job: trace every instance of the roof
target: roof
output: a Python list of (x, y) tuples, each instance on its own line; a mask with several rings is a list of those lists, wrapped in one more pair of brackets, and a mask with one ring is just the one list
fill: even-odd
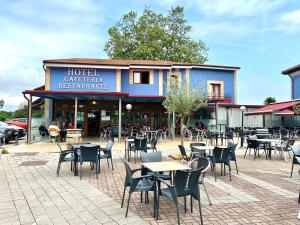
[(121, 66), (125, 67), (136, 66), (156, 66), (177, 67), (191, 67), (212, 68), (218, 69), (239, 70), (240, 68), (241, 67), (233, 66), (213, 65), (207, 64), (196, 64), (180, 62), (165, 61), (153, 60), (134, 60), (112, 59), (106, 59), (86, 58), (69, 58), (65, 59), (53, 59), (43, 60), (44, 65), (59, 64), (70, 64), (89, 65), (110, 66)]
[(280, 111), (275, 113), (275, 115), (283, 116), (288, 115), (294, 115), (295, 114), (293, 110), (289, 109), (284, 109)]
[(285, 102), (275, 103), (267, 105), (264, 106), (252, 112), (247, 112), (246, 115), (253, 115), (268, 114), (272, 114), (272, 113), (280, 110), (282, 111), (287, 109), (291, 110), (291, 108), (295, 105), (300, 104), (300, 100), (292, 100), (294, 101), (289, 101)]
[(300, 64), (296, 65), (287, 69), (283, 70), (281, 73), (285, 75), (288, 75), (292, 73), (300, 70)]

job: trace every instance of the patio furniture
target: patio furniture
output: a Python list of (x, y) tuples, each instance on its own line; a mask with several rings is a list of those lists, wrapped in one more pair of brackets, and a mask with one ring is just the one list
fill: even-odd
[(278, 151), (278, 155), (282, 158), (284, 158), (287, 163), (287, 157), (286, 159), (285, 152), (289, 151), (288, 150), (288, 144), (289, 140), (285, 140), (287, 141), (282, 141), (284, 142), (280, 143), (280, 145), (276, 145), (274, 149), (274, 154), (277, 154)]
[[(230, 149), (232, 149), (228, 147), (226, 148), (215, 147), (213, 151), (213, 159), (212, 157), (213, 168), (215, 179), (216, 182), (216, 164), (221, 164), (221, 175), (226, 175), (226, 171), (225, 166), (228, 166), (229, 170), (229, 174), (230, 180), (231, 182), (231, 174), (230, 157)], [(223, 167), (224, 169), (224, 174), (223, 171)]]
[(147, 146), (147, 150), (152, 150), (153, 152), (157, 152), (157, 147), (156, 149), (157, 142), (157, 138), (153, 138), (152, 140), (151, 138), (150, 145), (151, 146)]
[(96, 177), (98, 180), (98, 174), (99, 150), (99, 145), (90, 145), (92, 146), (85, 145), (81, 145), (78, 154), (78, 159), (80, 166), (80, 179), (82, 179), (83, 173), (83, 169), (82, 167), (84, 162), (86, 162), (95, 163), (96, 167), (95, 168)]
[(251, 153), (252, 148), (255, 154), (255, 151), (258, 147), (259, 144), (255, 138), (255, 140), (253, 139), (248, 138), (247, 140), (246, 138), (247, 144), (247, 146), (244, 156), (245, 159), (248, 150), (249, 148), (249, 157)]
[(178, 145), (181, 155), (183, 159), (183, 160), (187, 161), (191, 161), (190, 160), (192, 156), (193, 155), (187, 156), (186, 151), (184, 147), (185, 146), (179, 145)]
[(230, 149), (230, 155), (229, 157), (230, 161), (234, 161), (235, 163), (237, 173), (238, 175), (238, 168), (236, 158), (235, 152), (238, 144), (234, 144), (233, 142), (229, 142), (228, 145), (228, 146)]
[(134, 144), (135, 145), (131, 146), (131, 150), (135, 151), (134, 152), (135, 162), (136, 164), (136, 158), (138, 154), (139, 150), (141, 152), (147, 152), (147, 138), (141, 139), (136, 139), (138, 138), (134, 139)]
[[(102, 159), (106, 159), (107, 161), (108, 169), (109, 167), (109, 158), (111, 162), (112, 169), (113, 171), (113, 165), (112, 154), (112, 150), (113, 144), (114, 144), (112, 140), (109, 140), (107, 143), (105, 148), (100, 148), (99, 160), (99, 164), (98, 171), (100, 174), (100, 160)], [(103, 152), (103, 154), (100, 153)]]
[(59, 143), (57, 143), (58, 148), (59, 146), (60, 151), (59, 160), (57, 170), (57, 178), (59, 175), (61, 164), (63, 162), (70, 162), (71, 164), (71, 171), (73, 170), (73, 166), (75, 161), (75, 150), (71, 149), (66, 150), (62, 150), (62, 149)]
[(292, 177), (294, 165), (297, 164), (295, 165), (300, 165), (300, 145), (298, 144), (299, 145), (294, 145), (292, 148), (293, 156), (292, 165), (290, 177)]
[(277, 145), (281, 143), (283, 141), (279, 139), (258, 139), (256, 140), (258, 143), (258, 148), (255, 150), (254, 161), (256, 158), (257, 153), (256, 155), (257, 151), (258, 153), (258, 157), (259, 155), (259, 150), (262, 149), (263, 149), (265, 154), (266, 154), (266, 159), (268, 159), (268, 157), (271, 161), (271, 154), (273, 149), (274, 151), (273, 145), (272, 147), (272, 143), (275, 143), (275, 146), (277, 143)]
[(198, 157), (206, 157), (206, 153), (205, 150), (203, 150), (195, 148), (197, 146), (205, 146), (205, 144), (203, 143), (190, 143), (190, 148), (193, 154), (193, 158)]
[[(180, 225), (179, 208), (178, 198), (180, 197), (184, 197), (185, 198), (189, 196), (191, 197), (191, 212), (193, 208), (192, 199), (194, 198), (199, 201), (198, 202), (199, 211), (200, 215), (201, 225), (203, 225), (203, 220), (201, 206), (200, 201), (199, 178), (203, 169), (202, 168), (194, 170), (188, 171), (177, 170), (174, 179), (174, 185), (172, 185), (162, 179), (158, 178), (158, 179), (161, 183), (166, 185), (166, 188), (159, 188), (158, 202), (157, 206), (158, 210), (157, 215), (159, 214), (160, 196), (163, 196), (170, 200), (174, 202), (176, 206), (176, 209), (178, 225)], [(186, 206), (185, 209), (186, 211)]]
[[(122, 198), (121, 209), (123, 206), (126, 188), (129, 187), (129, 194), (127, 202), (127, 207), (125, 217), (127, 217), (131, 196), (132, 193), (137, 192), (142, 192), (155, 191), (154, 184), (154, 180), (153, 175), (146, 175), (137, 177), (133, 177), (134, 173), (141, 170), (141, 168), (132, 170), (129, 165), (125, 162), (123, 162), (126, 170), (126, 175), (124, 183), (124, 189)], [(155, 213), (155, 202), (154, 204), (154, 215)]]
[(203, 185), (209, 204), (212, 205), (211, 201), (206, 188), (204, 181), (205, 176), (206, 172), (210, 166), (210, 160), (206, 158), (202, 157), (198, 158), (196, 158), (192, 160), (189, 164), (189, 168), (190, 167), (193, 169), (202, 169), (201, 174), (199, 178), (199, 184), (202, 185)]

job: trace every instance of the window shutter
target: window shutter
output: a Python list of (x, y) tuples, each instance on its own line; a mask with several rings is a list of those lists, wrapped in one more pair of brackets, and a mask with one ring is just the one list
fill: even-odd
[(152, 85), (154, 84), (154, 70), (150, 70), (149, 77), (149, 84)]
[(129, 70), (129, 84), (133, 84), (133, 70)]

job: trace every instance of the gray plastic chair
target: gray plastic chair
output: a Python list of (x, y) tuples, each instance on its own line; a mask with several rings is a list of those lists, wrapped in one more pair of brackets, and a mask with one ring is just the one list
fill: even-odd
[(293, 168), (295, 164), (298, 165), (300, 165), (300, 144), (292, 146), (293, 157), (292, 164), (291, 172), (290, 177), (292, 177), (293, 172)]
[(62, 149), (58, 142), (57, 144), (60, 150), (59, 160), (57, 170), (57, 178), (59, 175), (59, 173), (62, 161), (63, 162), (71, 162), (71, 170), (72, 172), (74, 162), (75, 160), (75, 151), (74, 149), (62, 150)]
[(171, 185), (162, 179), (158, 178), (159, 181), (167, 186), (167, 188), (163, 188), (162, 190), (159, 186), (159, 190), (158, 205), (157, 219), (159, 214), (160, 195), (161, 195), (167, 198), (175, 203), (176, 207), (176, 211), (177, 215), (178, 225), (180, 225), (179, 208), (178, 198), (180, 197), (184, 197), (191, 196), (191, 212), (193, 208), (192, 201), (193, 203), (192, 198), (194, 198), (199, 201), (198, 202), (199, 211), (200, 215), (201, 225), (203, 225), (203, 220), (200, 200), (199, 179), (200, 176), (203, 169), (204, 168), (200, 168), (195, 170), (189, 171), (180, 171), (182, 170), (176, 171), (176, 173), (174, 179), (174, 185)]
[(92, 147), (84, 146), (80, 146), (80, 150), (78, 154), (78, 159), (80, 166), (80, 179), (82, 179), (83, 171), (83, 167), (82, 169), (83, 163), (84, 162), (90, 162), (95, 163), (96, 166), (95, 171), (97, 180), (98, 178), (98, 164), (99, 146), (90, 146)]
[[(106, 159), (107, 161), (108, 169), (109, 167), (109, 160), (110, 158), (112, 169), (112, 170), (114, 169), (113, 166), (112, 153), (112, 149), (114, 142), (111, 140), (109, 140), (106, 145), (106, 148), (100, 148), (100, 151), (101, 149), (99, 156), (99, 166), (98, 170), (100, 174), (100, 160), (102, 159)], [(102, 150), (103, 154), (101, 154), (101, 152)]]

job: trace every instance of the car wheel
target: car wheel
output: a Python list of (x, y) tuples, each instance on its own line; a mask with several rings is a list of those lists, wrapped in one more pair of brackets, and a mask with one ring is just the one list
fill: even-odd
[(10, 140), (9, 139), (5, 139), (5, 144), (8, 144)]

